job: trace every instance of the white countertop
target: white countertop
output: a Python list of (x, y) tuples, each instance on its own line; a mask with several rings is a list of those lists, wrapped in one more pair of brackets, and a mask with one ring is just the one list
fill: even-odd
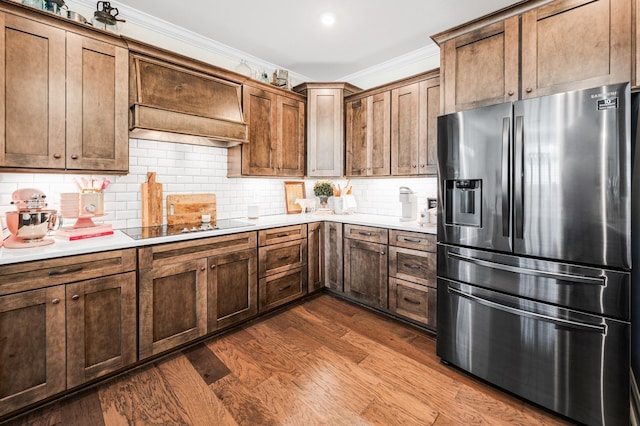
[(252, 226), (226, 229), (163, 237), (136, 240), (115, 229), (113, 235), (73, 241), (52, 237), (56, 243), (46, 246), (20, 249), (0, 247), (0, 265), (39, 260), (105, 251), (152, 245), (243, 232), (321, 221), (329, 221), (342, 223), (372, 226), (432, 234), (436, 234), (436, 226), (419, 226), (417, 221), (401, 222), (398, 217), (355, 213), (348, 215), (342, 215), (298, 214), (263, 216), (257, 219), (251, 219), (241, 218), (237, 220), (252, 224)]

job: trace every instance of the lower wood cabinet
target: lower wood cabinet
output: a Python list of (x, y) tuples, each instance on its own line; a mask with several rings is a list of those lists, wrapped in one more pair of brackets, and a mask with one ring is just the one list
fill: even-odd
[(387, 247), (388, 238), (386, 229), (351, 225), (344, 225), (345, 234), (344, 243), (344, 293), (348, 296), (371, 306), (384, 309), (388, 308), (388, 284), (387, 280), (388, 274), (387, 264), (388, 260)]
[(436, 288), (421, 285), (391, 277), (389, 279), (389, 310), (399, 315), (428, 326), (432, 328), (436, 327)]
[(259, 279), (259, 285), (260, 292), (259, 297), (259, 308), (260, 312), (264, 312), (292, 301), (301, 297), (307, 294), (307, 274), (306, 265), (265, 277)]
[(330, 222), (325, 222), (324, 235), (324, 254), (325, 282), (324, 286), (332, 290), (340, 292), (344, 292), (343, 273), (343, 227), (342, 223)]
[(136, 301), (135, 250), (131, 249), (6, 265), (0, 269), (0, 418), (16, 410), (124, 367), (136, 361)]
[(307, 255), (308, 271), (307, 275), (308, 287), (308, 293), (319, 291), (324, 287), (324, 276), (325, 272), (324, 257), (324, 222), (316, 222), (308, 224), (307, 251)]

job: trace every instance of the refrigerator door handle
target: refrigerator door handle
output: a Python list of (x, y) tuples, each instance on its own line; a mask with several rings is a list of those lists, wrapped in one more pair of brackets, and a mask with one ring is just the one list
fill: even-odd
[(607, 280), (606, 276), (590, 276), (570, 274), (561, 273), (557, 272), (543, 271), (509, 265), (466, 256), (451, 252), (447, 252), (448, 257), (466, 262), (514, 273), (519, 274), (523, 274), (546, 278), (557, 279), (583, 284), (606, 286)]
[(515, 238), (522, 239), (524, 236), (524, 215), (523, 194), (524, 172), (523, 133), (523, 116), (516, 116), (515, 123), (515, 167), (516, 165), (515, 175)]
[(502, 167), (501, 171), (502, 175), (502, 192), (501, 196), (502, 204), (502, 230), (503, 236), (509, 237), (510, 233), (509, 206), (510, 202), (509, 197), (509, 181), (510, 177), (509, 168), (509, 153), (510, 118), (508, 116), (503, 118), (502, 141)]
[(607, 325), (595, 325), (564, 319), (554, 317), (537, 313), (514, 308), (479, 297), (448, 286), (447, 287), (449, 292), (483, 305), (493, 309), (497, 309), (509, 313), (519, 316), (522, 316), (553, 323), (562, 326), (590, 332), (597, 332), (605, 336), (607, 332)]

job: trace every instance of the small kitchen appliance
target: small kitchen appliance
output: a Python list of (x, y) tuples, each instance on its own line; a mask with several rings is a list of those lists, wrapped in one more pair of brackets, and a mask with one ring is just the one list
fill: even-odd
[(12, 195), (12, 204), (16, 206), (17, 211), (7, 212), (6, 217), (7, 226), (12, 235), (4, 243), (5, 248), (24, 248), (48, 245), (54, 243), (53, 239), (45, 238), (49, 231), (57, 229), (60, 224), (56, 210), (46, 209), (46, 196), (41, 190), (30, 188), (15, 190)]
[(399, 221), (412, 221), (417, 219), (417, 197), (415, 193), (409, 188), (405, 186), (401, 186), (399, 189), (399, 200), (402, 204), (402, 215)]

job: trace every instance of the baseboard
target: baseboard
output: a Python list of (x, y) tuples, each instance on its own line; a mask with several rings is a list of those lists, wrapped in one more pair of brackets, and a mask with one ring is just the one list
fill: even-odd
[(636, 377), (631, 368), (630, 370), (630, 425), (635, 426), (640, 426), (640, 392), (636, 381)]

